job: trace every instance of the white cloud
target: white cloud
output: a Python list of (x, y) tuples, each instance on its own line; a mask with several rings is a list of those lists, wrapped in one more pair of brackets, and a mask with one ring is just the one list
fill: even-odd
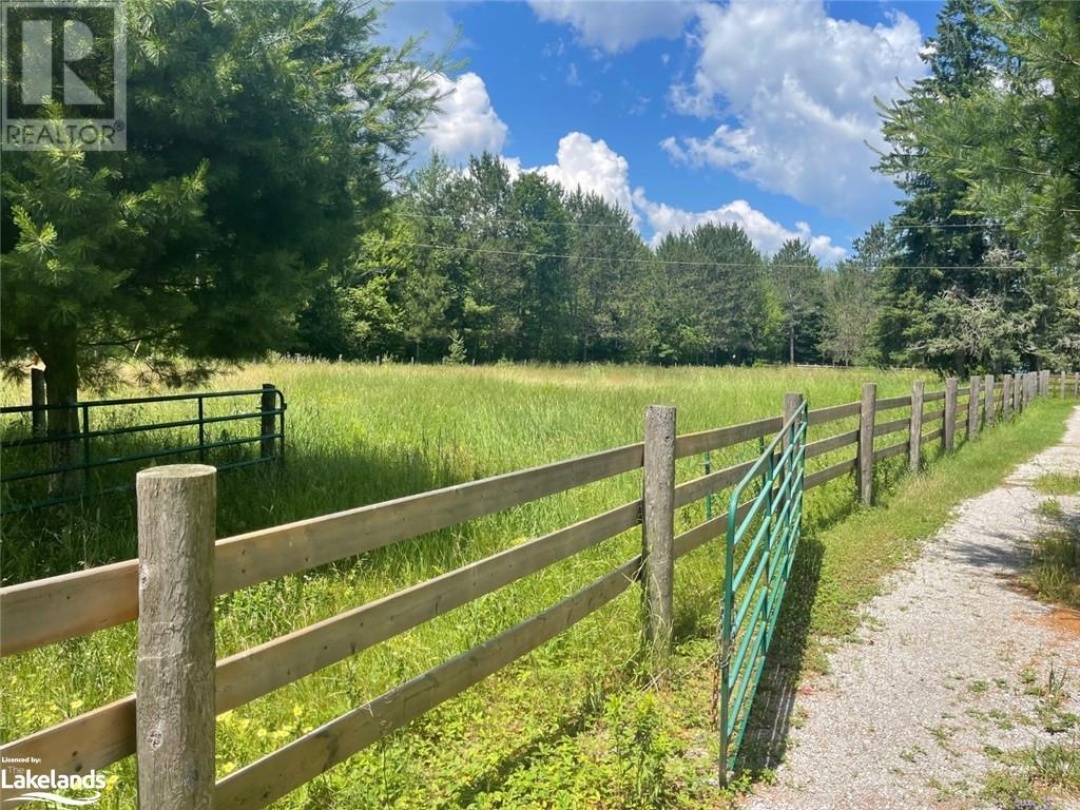
[(679, 35), (694, 12), (694, 4), (681, 0), (626, 0), (599, 2), (595, 0), (530, 0), (530, 6), (541, 21), (566, 23), (572, 26), (584, 44), (595, 46), (605, 53), (616, 53), (630, 50), (640, 42), (657, 37), (672, 38)]
[(436, 76), (436, 90), (445, 96), (439, 103), (439, 109), (430, 116), (424, 126), (418, 153), (422, 155), (431, 150), (437, 150), (452, 161), (462, 160), (486, 150), (496, 153), (500, 152), (508, 136), (508, 127), (495, 112), (483, 80), (476, 73), (468, 72), (454, 80), (442, 75)]
[(908, 84), (926, 72), (919, 56), (923, 38), (916, 22), (902, 14), (894, 13), (887, 24), (869, 25), (829, 18), (821, 0), (779, 3), (732, 0), (729, 5), (700, 5), (695, 40), (701, 50), (692, 82), (672, 87), (671, 102), (678, 112), (723, 121), (709, 137), (669, 137), (661, 145), (676, 161), (727, 169), (765, 189), (786, 194), (832, 214), (859, 219), (885, 215), (895, 192), (889, 181), (871, 172), (877, 157), (866, 144), (883, 145), (875, 98), (890, 99), (901, 93), (896, 80)]
[[(764, 253), (774, 253), (787, 239), (802, 239), (823, 262), (830, 263), (844, 257), (847, 251), (834, 245), (829, 236), (815, 236), (806, 222), (797, 222), (793, 230), (788, 229), (752, 207), (744, 200), (737, 200), (710, 211), (692, 212), (649, 200), (641, 187), (631, 191), (628, 160), (614, 150), (603, 140), (595, 140), (585, 133), (572, 132), (560, 139), (555, 164), (524, 170), (537, 172), (571, 190), (578, 188), (598, 194), (610, 203), (619, 205), (632, 216), (635, 226), (639, 228), (644, 220), (654, 232), (653, 243), (657, 243), (666, 233), (694, 227), (702, 223), (736, 224), (744, 230), (754, 245)], [(514, 176), (522, 170), (520, 160), (516, 158), (503, 158)]]
[(579, 187), (584, 191), (596, 193), (610, 203), (618, 205), (628, 212), (633, 213), (632, 198), (629, 181), (629, 166), (627, 160), (610, 148), (604, 140), (595, 140), (582, 132), (572, 132), (560, 139), (555, 164), (541, 167), (536, 171), (571, 191)]
[(844, 249), (832, 244), (831, 236), (813, 236), (810, 226), (804, 222), (797, 222), (794, 230), (789, 230), (754, 208), (745, 200), (737, 200), (715, 209), (701, 212), (692, 212), (648, 200), (643, 189), (639, 188), (632, 193), (636, 208), (643, 213), (654, 232), (653, 245), (657, 244), (666, 234), (684, 229), (689, 230), (706, 223), (737, 225), (744, 231), (758, 250), (768, 254), (775, 253), (788, 239), (801, 239), (817, 257), (825, 263), (832, 263), (847, 255)]

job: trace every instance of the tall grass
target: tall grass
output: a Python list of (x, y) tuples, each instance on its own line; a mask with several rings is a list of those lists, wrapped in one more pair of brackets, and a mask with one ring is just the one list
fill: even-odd
[[(289, 399), (287, 462), (224, 473), (219, 482), (220, 537), (640, 441), (646, 404), (676, 404), (680, 434), (779, 414), (784, 392), (801, 390), (814, 408), (857, 400), (862, 382), (873, 377), (883, 398), (908, 392), (915, 373), (781, 369), (663, 369), (632, 367), (426, 367), (284, 362), (253, 367), (216, 379), (213, 389), (251, 388), (273, 381)], [(631, 706), (610, 714), (611, 700), (638, 676), (639, 595), (632, 591), (514, 666), (282, 801), (276, 806), (333, 808), (521, 805), (500, 794), (511, 774), (578, 724), (648, 721)], [(543, 609), (639, 552), (640, 534), (633, 530), (218, 719), (218, 771), (222, 775)], [(218, 656), (225, 656), (640, 496), (640, 474), (627, 474), (363, 556), (222, 597), (216, 604)], [(4, 688), (0, 739), (8, 741), (133, 691), (134, 627), (129, 625), (0, 661), (0, 688)], [(132, 500), (121, 497), (46, 514), (23, 515), (5, 523), (4, 578), (7, 583), (135, 556)], [(679, 562), (677, 573), (677, 644), (690, 651), (713, 638), (723, 563), (722, 548), (711, 543)], [(850, 479), (842, 479), (811, 493), (809, 527), (850, 510)], [(133, 806), (133, 765), (128, 761), (108, 769), (115, 777), (105, 807)], [(755, 442), (714, 455), (713, 469), (756, 454)], [(695, 503), (677, 515), (677, 532), (701, 521), (703, 505)], [(701, 459), (685, 459), (677, 471), (682, 480), (701, 475)], [(898, 464), (883, 468), (883, 477), (895, 476)], [(814, 460), (823, 465), (852, 451)]]

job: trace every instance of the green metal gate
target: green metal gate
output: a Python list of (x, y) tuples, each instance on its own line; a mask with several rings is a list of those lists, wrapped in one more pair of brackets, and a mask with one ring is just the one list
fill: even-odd
[[(801, 526), (807, 421), (807, 407), (804, 401), (763, 451), (755, 464), (731, 493), (728, 514), (724, 593), (720, 622), (719, 669), (720, 778), (723, 783), (734, 765), (744, 733), (793, 565)], [(749, 491), (756, 493), (745, 504), (739, 503)]]

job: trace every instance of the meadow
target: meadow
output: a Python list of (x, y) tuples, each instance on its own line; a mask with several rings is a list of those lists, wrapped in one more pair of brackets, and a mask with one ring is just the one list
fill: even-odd
[[(218, 532), (221, 537), (640, 441), (646, 404), (676, 404), (680, 434), (779, 414), (784, 392), (803, 391), (813, 408), (858, 400), (862, 382), (874, 380), (882, 397), (906, 394), (919, 373), (906, 371), (700, 368), (368, 365), (285, 361), (251, 366), (215, 377), (211, 390), (247, 389), (272, 381), (288, 398), (287, 461), (219, 475)], [(726, 794), (708, 781), (717, 761), (710, 688), (723, 547), (711, 542), (679, 562), (676, 573), (676, 658), (668, 677), (658, 684), (642, 664), (640, 596), (635, 588), (531, 655), (274, 805), (281, 808), (723, 806)], [(640, 531), (631, 531), (219, 718), (218, 771), (221, 776), (548, 606), (638, 553)], [(641, 496), (640, 473), (620, 476), (353, 559), (221, 597), (215, 607), (220, 658)], [(135, 627), (127, 625), (0, 661), (0, 740), (6, 742), (133, 691)], [(122, 495), (4, 519), (4, 584), (134, 556), (133, 496)], [(915, 540), (905, 537), (894, 556), (884, 547), (869, 557), (852, 544), (859, 567), (849, 587), (821, 581), (824, 557), (817, 539), (854, 511), (850, 476), (815, 490), (808, 496), (803, 580), (790, 599), (803, 605), (806, 622), (790, 622), (784, 643), (797, 657), (806, 655), (811, 606), (821, 604), (828, 631), (841, 627), (867, 586), (911, 553)], [(1038, 403), (999, 440), (976, 443), (967, 463), (960, 452), (940, 466), (980, 464), (985, 476), (1060, 436), (1054, 403)], [(134, 767), (130, 760), (112, 766), (104, 807), (134, 807)], [(904, 476), (902, 458), (878, 469), (883, 492), (923, 480)], [(930, 506), (979, 485), (974, 479), (922, 493)], [(749, 443), (713, 455), (714, 468), (755, 456), (757, 446)], [(703, 503), (679, 510), (676, 532), (701, 522)], [(702, 459), (680, 461), (680, 481), (701, 475)], [(10, 385), (2, 390), (5, 405), (25, 400)], [(845, 457), (842, 451), (813, 460), (821, 467)], [(902, 530), (917, 534), (928, 528), (915, 519)], [(134, 409), (120, 419), (146, 419)]]

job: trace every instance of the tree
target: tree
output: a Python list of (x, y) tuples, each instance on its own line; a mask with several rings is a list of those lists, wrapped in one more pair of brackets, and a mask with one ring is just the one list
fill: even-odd
[[(388, 203), (384, 185), (435, 100), (427, 82), (432, 72), (415, 61), (410, 46), (398, 51), (374, 44), (378, 11), (341, 0), (253, 3), (225, 0), (206, 3), (130, 0), (123, 5), (128, 31), (128, 152), (53, 151), (5, 154), (3, 167), (4, 271), (0, 284), (6, 308), (0, 334), (5, 360), (17, 359), (34, 350), (45, 362), (50, 404), (75, 403), (81, 368), (114, 353), (181, 352), (193, 358), (250, 356), (287, 339), (297, 310), (319, 283), (348, 261), (362, 219)], [(75, 432), (56, 419), (54, 431)]]
[(782, 321), (782, 329), (787, 345), (788, 363), (795, 364), (797, 356), (804, 360), (815, 360), (820, 337), (823, 282), (821, 269), (817, 258), (811, 254), (808, 246), (799, 239), (790, 239), (770, 259), (770, 278), (777, 295)]
[(735, 224), (703, 223), (693, 230), (667, 234), (656, 248), (657, 265), (653, 272), (649, 302), (652, 321), (653, 353), (658, 359), (704, 363), (749, 362), (765, 350), (770, 326), (769, 297), (764, 260), (743, 231)]
[(562, 202), (563, 192), (559, 185), (535, 173), (523, 173), (513, 182), (510, 195), (508, 235), (513, 251), (517, 253), (516, 263), (520, 281), (520, 291), (516, 307), (520, 328), (517, 357), (547, 360), (568, 360), (569, 343), (564, 341), (571, 288), (566, 268), (569, 242), (569, 232), (566, 212)]
[[(917, 87), (907, 99), (885, 108), (885, 132), (895, 150), (881, 167), (900, 178), (901, 188), (910, 177), (924, 178), (926, 188), (949, 189), (948, 197), (940, 199), (936, 222), (923, 220), (930, 233), (961, 218), (974, 225), (965, 241), (955, 235), (928, 236), (941, 245), (966, 241), (969, 247), (921, 264), (902, 281), (897, 269), (880, 325), (883, 344), (901, 344), (909, 354), (920, 353), (925, 360), (958, 373), (1008, 362), (1031, 368), (1061, 361), (1072, 342), (1059, 334), (1060, 323), (1074, 323), (1071, 307), (1080, 278), (1080, 22), (1075, 5), (1049, 2), (977, 4), (985, 12), (970, 23), (980, 34), (967, 40), (981, 47), (983, 70), (969, 73), (969, 80), (950, 90), (950, 85)], [(1015, 327), (993, 339), (982, 325), (993, 311), (1010, 320)], [(1008, 349), (987, 344), (994, 339), (1007, 341)], [(909, 262), (910, 250), (899, 264)]]
[(565, 196), (564, 204), (569, 220), (569, 255), (567, 271), (572, 290), (569, 297), (568, 329), (573, 338), (573, 357), (583, 362), (590, 360), (624, 360), (632, 350), (633, 337), (641, 309), (636, 305), (651, 255), (634, 228), (630, 214), (593, 193), (584, 193), (579, 189)]
[(874, 223), (863, 237), (853, 240), (854, 257), (838, 262), (834, 272), (826, 274), (824, 278), (824, 303), (820, 350), (835, 362), (850, 365), (865, 360), (869, 355), (877, 313), (876, 295), (877, 275), (893, 257), (895, 249), (890, 233), (884, 223)]
[(949, 99), (968, 97), (989, 81), (1002, 60), (1000, 45), (985, 27), (988, 0), (947, 0), (938, 14), (936, 36), (928, 40), (921, 56), (928, 65), (931, 75), (915, 83), (906, 97), (882, 108), (883, 133), (890, 147), (876, 168), (893, 179), (906, 196), (891, 224), (899, 239), (896, 261), (879, 273), (880, 309), (874, 331), (878, 362), (919, 362), (910, 349), (914, 334), (926, 331), (929, 300), (954, 286), (971, 294), (977, 290), (972, 276), (989, 246), (988, 239), (997, 225), (963, 206), (964, 183), (949, 171), (939, 171), (926, 144), (911, 126), (917, 111)]
[(471, 356), (479, 360), (490, 360), (516, 356), (521, 325), (519, 302), (523, 294), (522, 279), (518, 271), (509, 232), (511, 223), (511, 180), (509, 171), (497, 156), (485, 152), (469, 160), (464, 198), (465, 214), (462, 220), (463, 234), (458, 243), (469, 252), (470, 264), (462, 321)]

